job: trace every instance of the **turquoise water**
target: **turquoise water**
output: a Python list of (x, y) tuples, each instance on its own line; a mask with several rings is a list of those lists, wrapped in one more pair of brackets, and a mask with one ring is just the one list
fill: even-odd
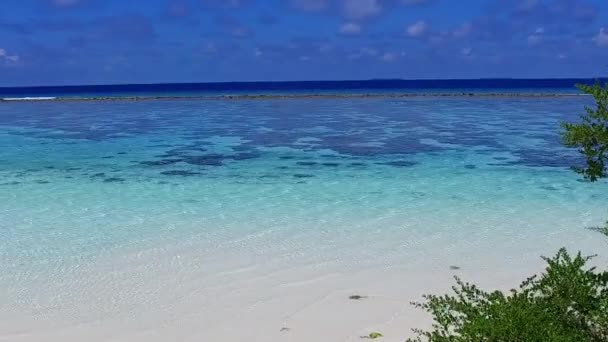
[[(86, 309), (70, 313), (75, 317), (94, 315), (85, 300), (96, 297), (118, 305), (128, 295), (111, 281), (111, 275), (125, 275), (138, 269), (129, 262), (154, 254), (159, 264), (186, 250), (197, 255), (197, 268), (204, 267), (206, 277), (227, 271), (221, 260), (237, 260), (238, 265), (256, 262), (329, 272), (416, 265), (434, 270), (453, 264), (486, 270), (498, 265), (524, 269), (542, 253), (550, 253), (561, 245), (596, 253), (605, 242), (583, 227), (600, 224), (607, 215), (607, 183), (585, 184), (568, 168), (581, 162), (575, 152), (560, 147), (558, 133), (560, 120), (576, 120), (588, 98), (522, 99), (419, 99), (324, 99), (308, 100), (89, 102), (57, 103), (2, 103), (0, 107), (0, 308), (3, 317), (15, 312), (28, 316), (64, 312), (78, 300)], [(94, 282), (98, 293), (88, 297), (84, 290)], [(100, 260), (114, 260), (111, 266), (98, 267)], [(145, 268), (150, 273), (161, 272), (153, 263)], [(130, 295), (146, 300), (145, 290)]]

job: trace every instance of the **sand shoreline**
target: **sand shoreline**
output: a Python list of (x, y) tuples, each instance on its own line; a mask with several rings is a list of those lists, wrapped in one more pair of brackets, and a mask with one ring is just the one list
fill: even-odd
[(29, 102), (85, 102), (89, 101), (96, 102), (133, 101), (176, 100), (199, 100), (203, 101), (218, 100), (279, 100), (302, 99), (312, 100), (313, 99), (350, 99), (403, 98), (460, 98), (464, 97), (469, 98), (473, 97), (482, 98), (568, 98), (586, 96), (585, 94), (559, 93), (481, 93), (463, 92), (461, 93), (398, 93), (376, 94), (268, 94), (246, 95), (212, 95), (190, 96), (119, 96), (71, 97), (10, 97), (0, 98), (0, 103)]

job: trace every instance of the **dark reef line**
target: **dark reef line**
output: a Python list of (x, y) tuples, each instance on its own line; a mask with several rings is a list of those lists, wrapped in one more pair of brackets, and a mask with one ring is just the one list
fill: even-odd
[(29, 102), (70, 102), (93, 101), (140, 101), (163, 100), (278, 100), (301, 99), (356, 99), (379, 98), (426, 98), (455, 97), (453, 98), (466, 97), (495, 98), (555, 98), (587, 96), (583, 94), (562, 93), (480, 93), (464, 92), (462, 93), (410, 93), (376, 94), (269, 94), (247, 95), (231, 95), (175, 96), (135, 96), (81, 97), (25, 98), (0, 98), (0, 103)]

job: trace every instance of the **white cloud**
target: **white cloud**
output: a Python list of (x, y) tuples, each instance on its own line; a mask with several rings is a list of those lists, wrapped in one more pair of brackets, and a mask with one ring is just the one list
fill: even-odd
[(263, 53), (262, 53), (261, 49), (257, 48), (254, 50), (254, 54), (257, 58), (258, 57), (262, 56)]
[(396, 60), (398, 56), (394, 53), (390, 52), (385, 52), (380, 58), (382, 61), (387, 62), (391, 62)]
[(379, 1), (380, 0), (342, 0), (341, 6), (344, 15), (348, 18), (357, 20), (361, 20), (370, 18), (379, 15), (383, 10), (383, 8)]
[(598, 46), (601, 47), (608, 47), (608, 31), (606, 28), (602, 27), (599, 32), (593, 39)]
[(428, 28), (428, 24), (424, 21), (421, 20), (407, 27), (406, 32), (406, 33), (409, 37), (416, 38), (423, 36), (427, 32)]
[(12, 63), (16, 63), (20, 61), (20, 57), (17, 55), (10, 55), (5, 49), (1, 48), (0, 49), (0, 62), (3, 62), (7, 64)]
[(469, 56), (471, 55), (473, 50), (469, 47), (464, 47), (466, 48), (462, 48), (460, 52), (463, 56)]
[(538, 45), (543, 42), (544, 37), (544, 33), (545, 31), (543, 27), (540, 27), (536, 29), (534, 33), (528, 36), (527, 40), (529, 45), (534, 46)]
[[(384, 0), (286, 0), (293, 9), (305, 12), (324, 12), (339, 11), (343, 17), (349, 20), (366, 20), (380, 15), (384, 9), (383, 4)], [(421, 1), (426, 3), (426, 0), (401, 0), (405, 5), (408, 2), (417, 3)]]
[(345, 23), (340, 27), (339, 32), (342, 34), (351, 35), (355, 35), (361, 33), (362, 29), (361, 25), (360, 25), (356, 23), (348, 22), (349, 23)]
[(565, 54), (561, 53), (557, 55), (557, 58), (561, 60), (566, 59), (567, 57)]

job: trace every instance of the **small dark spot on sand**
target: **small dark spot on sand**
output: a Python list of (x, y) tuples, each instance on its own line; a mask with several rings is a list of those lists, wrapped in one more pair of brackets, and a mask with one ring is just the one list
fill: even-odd
[(295, 156), (280, 156), (279, 159), (286, 160), (296, 159), (295, 158)]
[(301, 162), (297, 162), (296, 164), (302, 166), (312, 166), (317, 165), (317, 162), (313, 162), (299, 161)]
[(372, 332), (367, 335), (363, 336), (360, 336), (360, 338), (365, 339), (378, 339), (383, 337), (383, 334), (379, 332)]
[(66, 169), (66, 171), (78, 171), (82, 169), (83, 168), (74, 167)]
[(120, 155), (124, 155), (128, 153), (126, 152), (119, 152), (116, 154)]
[(48, 184), (51, 182), (44, 180), (38, 180), (36, 181), (35, 182), (35, 183), (40, 184)]
[(110, 159), (114, 158), (114, 156), (103, 156), (102, 159)]
[(171, 171), (167, 171), (161, 172), (162, 175), (173, 176), (193, 176), (198, 175), (201, 173), (197, 172), (182, 170), (173, 170)]
[(356, 295), (353, 295), (349, 296), (349, 299), (352, 300), (360, 300), (368, 298), (367, 296)]
[(315, 175), (307, 174), (294, 174), (293, 176), (296, 178), (313, 178), (314, 176)]
[(291, 330), (291, 329), (287, 327), (284, 327), (280, 329), (280, 332), (287, 332)]
[(451, 265), (449, 267), (450, 270), (460, 270), (461, 268), (459, 266)]
[(107, 178), (102, 182), (107, 183), (123, 182), (126, 181), (122, 178), (116, 177), (110, 177), (112, 178)]
[(326, 162), (327, 163), (322, 163), (323, 166), (330, 167), (336, 167), (340, 166), (340, 163)]
[(466, 169), (476, 169), (476, 165), (468, 164), (463, 167)]

